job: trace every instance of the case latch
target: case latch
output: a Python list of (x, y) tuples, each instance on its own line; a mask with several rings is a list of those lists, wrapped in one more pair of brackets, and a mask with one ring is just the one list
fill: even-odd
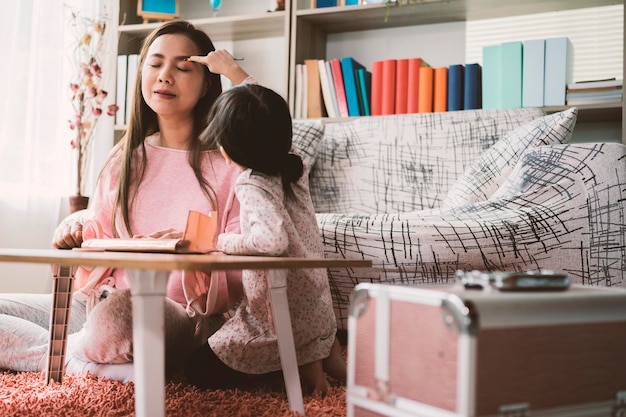
[(613, 411), (611, 415), (613, 417), (626, 417), (626, 391), (619, 391), (616, 396), (616, 403), (614, 407)]
[(387, 404), (394, 405), (395, 403), (395, 396), (390, 390), (388, 382), (381, 379), (376, 379), (374, 388), (369, 388), (367, 394), (368, 398), (373, 400), (382, 402)]
[(499, 415), (502, 417), (524, 417), (528, 416), (529, 410), (530, 408), (529, 403), (518, 403), (516, 404), (512, 404), (504, 405), (499, 407)]

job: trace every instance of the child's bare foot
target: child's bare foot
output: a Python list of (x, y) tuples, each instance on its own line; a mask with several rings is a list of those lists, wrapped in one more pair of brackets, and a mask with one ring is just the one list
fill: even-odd
[(326, 358), (322, 360), (323, 370), (332, 377), (338, 380), (345, 385), (347, 378), (347, 371), (346, 364), (343, 358), (340, 344), (336, 336), (331, 349), (330, 355)]
[(330, 386), (327, 380), (322, 367), (322, 360), (316, 361), (299, 367), (300, 374), (303, 378), (305, 382), (310, 388), (313, 394), (325, 395)]

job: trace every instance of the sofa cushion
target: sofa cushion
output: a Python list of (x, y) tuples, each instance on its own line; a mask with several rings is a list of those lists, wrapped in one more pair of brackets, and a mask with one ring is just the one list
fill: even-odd
[(365, 117), (326, 122), (324, 138), (311, 173), (311, 192), (316, 212), (367, 214), (401, 212), (438, 207), (452, 184), (485, 150), (510, 131), (530, 121), (546, 115), (541, 109), (526, 108), (524, 109), (472, 110), (438, 113), (429, 113)]
[(444, 209), (488, 200), (491, 195), (502, 185), (513, 170), (519, 159), (525, 150), (544, 145), (568, 143), (570, 139), (577, 119), (577, 108), (571, 108), (561, 112), (549, 115), (525, 124), (506, 135), (481, 155), (477, 161), (468, 167), (461, 177), (456, 181), (441, 204), (441, 208)]

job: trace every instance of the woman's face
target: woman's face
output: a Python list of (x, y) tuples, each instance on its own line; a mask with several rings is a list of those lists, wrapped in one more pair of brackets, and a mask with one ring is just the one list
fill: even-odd
[(159, 37), (150, 46), (142, 68), (142, 94), (149, 107), (161, 118), (186, 118), (192, 115), (193, 109), (206, 90), (205, 67), (199, 64), (185, 61), (186, 56), (198, 55), (199, 51), (193, 42), (186, 36), (179, 34), (167, 34)]

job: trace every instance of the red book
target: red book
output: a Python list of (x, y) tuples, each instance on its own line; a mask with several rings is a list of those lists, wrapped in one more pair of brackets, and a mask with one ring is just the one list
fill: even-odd
[(431, 66), (419, 56), (418, 58), (409, 58), (408, 71), (407, 96), (407, 113), (418, 113), (419, 109), (419, 80), (420, 68)]
[(343, 80), (341, 62), (339, 59), (333, 59), (328, 62), (330, 62), (338, 105), (339, 117), (349, 117), (347, 102)]
[(434, 76), (434, 69), (430, 67), (420, 67), (419, 84), (419, 98), (418, 113), (428, 113), (433, 111), (433, 98)]
[(395, 108), (395, 114), (407, 114), (408, 94), (408, 83), (409, 59), (398, 59), (396, 65), (396, 85)]
[(389, 59), (387, 60), (383, 60), (383, 71), (382, 94), (382, 109), (381, 114), (386, 115), (395, 114), (395, 104), (396, 82), (396, 59)]
[(447, 85), (448, 67), (439, 67), (434, 69), (433, 105), (434, 112), (443, 112), (447, 111)]
[(383, 61), (376, 61), (372, 63), (371, 97), (371, 115), (382, 115), (382, 95), (383, 73)]

